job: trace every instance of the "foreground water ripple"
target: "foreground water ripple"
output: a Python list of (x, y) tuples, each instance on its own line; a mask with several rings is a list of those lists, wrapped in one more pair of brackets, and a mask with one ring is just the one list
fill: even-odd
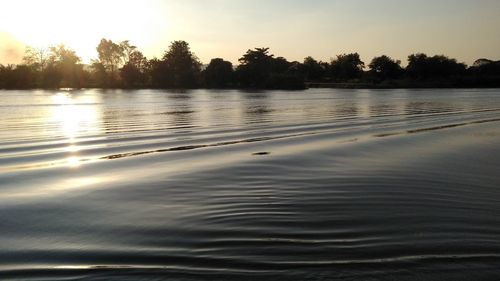
[(345, 90), (315, 89), (301, 92), (274, 91), (270, 92), (206, 91), (171, 92), (151, 90), (129, 91), (78, 90), (70, 91), (0, 91), (0, 238), (0, 280), (395, 280), (498, 280), (500, 259), (500, 175), (500, 91), (487, 89), (439, 90)]

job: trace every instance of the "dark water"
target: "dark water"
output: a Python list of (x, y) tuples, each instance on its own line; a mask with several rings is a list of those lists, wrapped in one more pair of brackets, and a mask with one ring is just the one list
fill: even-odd
[(83, 91), (0, 91), (0, 280), (500, 280), (500, 90), (311, 90), (303, 92), (267, 92), (199, 91), (188, 92), (87, 90)]

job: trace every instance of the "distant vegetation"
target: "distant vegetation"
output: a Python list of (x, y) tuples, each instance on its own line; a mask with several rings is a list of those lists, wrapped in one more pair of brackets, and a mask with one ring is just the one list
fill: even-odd
[(172, 42), (168, 49), (161, 58), (148, 59), (134, 46), (128, 41), (117, 43), (103, 38), (97, 47), (98, 58), (89, 65), (84, 65), (74, 51), (63, 45), (42, 49), (27, 48), (22, 65), (0, 65), (0, 89), (61, 88), (241, 88), (266, 89), (301, 89), (308, 87), (396, 88), (403, 87), (500, 87), (500, 61), (478, 59), (471, 68), (443, 55), (429, 56), (425, 54), (413, 54), (408, 57), (407, 68), (402, 68), (401, 62), (384, 55), (375, 58), (366, 66), (357, 53), (339, 55), (329, 62), (318, 61), (311, 57), (306, 57), (303, 62), (289, 61), (282, 57), (276, 57), (270, 53), (268, 48), (257, 48), (247, 51), (239, 60), (239, 65), (235, 67), (231, 62), (218, 58), (213, 58), (205, 68), (184, 40)]

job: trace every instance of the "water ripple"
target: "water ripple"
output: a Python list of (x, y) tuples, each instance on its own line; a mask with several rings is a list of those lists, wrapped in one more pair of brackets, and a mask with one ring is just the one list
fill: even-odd
[(0, 213), (0, 280), (411, 280), (498, 280), (500, 256), (500, 179), (498, 172), (500, 149), (500, 96), (497, 90), (344, 90), (314, 89), (303, 92), (278, 91), (257, 93), (201, 90), (183, 93), (148, 90), (107, 92), (96, 90), (66, 91), (3, 91), (0, 103)]

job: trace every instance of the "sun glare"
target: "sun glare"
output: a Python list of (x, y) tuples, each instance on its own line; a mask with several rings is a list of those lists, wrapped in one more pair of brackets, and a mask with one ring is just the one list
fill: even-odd
[(67, 166), (73, 168), (78, 168), (81, 164), (81, 159), (79, 155), (82, 149), (79, 143), (86, 137), (90, 137), (101, 134), (99, 106), (99, 99), (92, 95), (80, 95), (71, 93), (61, 92), (51, 97), (53, 105), (49, 120), (49, 124), (57, 130), (60, 136), (65, 139), (66, 146), (63, 150), (69, 154), (65, 161)]
[(80, 162), (78, 157), (74, 156), (70, 157), (68, 157), (67, 160), (67, 165), (72, 168), (76, 168), (80, 166)]
[(91, 97), (86, 98), (82, 97), (77, 103), (70, 94), (60, 93), (52, 96), (52, 101), (54, 105), (50, 120), (52, 123), (56, 124), (62, 136), (64, 136), (68, 141), (72, 150), (76, 151), (79, 149), (75, 146), (76, 144), (77, 138), (83, 135), (99, 133), (99, 117), (95, 106), (88, 103), (96, 103), (97, 101)]
[(101, 38), (106, 38), (118, 41), (129, 40), (134, 44), (146, 49), (155, 40), (154, 36), (158, 29), (166, 29), (168, 25), (166, 21), (165, 10), (159, 1), (119, 1), (113, 0), (99, 1), (95, 0), (79, 1), (56, 0), (40, 1), (20, 0), (2, 3), (4, 11), (12, 11), (0, 16), (0, 31), (5, 31), (24, 44), (35, 47), (45, 47), (62, 43), (75, 50), (85, 63), (96, 57), (95, 49)]

